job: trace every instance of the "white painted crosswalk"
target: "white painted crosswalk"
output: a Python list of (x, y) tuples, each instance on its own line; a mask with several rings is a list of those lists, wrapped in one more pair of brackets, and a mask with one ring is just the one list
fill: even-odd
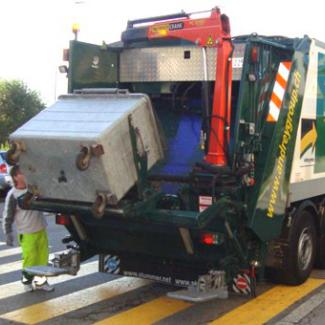
[[(4, 284), (0, 285), (0, 299), (8, 298), (16, 295), (24, 293), (24, 289), (20, 281), (14, 281), (16, 282), (11, 282), (7, 284)], [(95, 261), (94, 262), (90, 262), (82, 265), (79, 272), (78, 273), (78, 277), (88, 276), (86, 275), (92, 274), (98, 271), (98, 263), (99, 262)], [(54, 285), (76, 278), (74, 276), (68, 275), (60, 275), (62, 276), (50, 278), (49, 282)]]
[[(224, 313), (220, 314), (218, 307), (220, 304), (229, 305), (224, 301), (220, 302), (212, 301), (210, 311), (206, 314), (207, 306), (203, 307), (179, 300), (174, 300), (165, 296), (166, 290), (161, 288), (154, 292), (155, 288), (152, 281), (125, 277), (113, 278), (109, 275), (105, 276), (97, 274), (98, 268), (98, 261), (91, 261), (82, 264), (80, 270), (76, 276), (64, 275), (48, 279), (50, 283), (56, 286), (56, 291), (49, 293), (36, 292), (26, 293), (19, 279), (19, 275), (12, 273), (21, 269), (21, 260), (16, 260), (12, 262), (0, 264), (0, 324), (4, 323), (17, 324), (38, 324), (44, 322), (58, 324), (67, 324), (71, 318), (77, 320), (79, 325), (94, 323), (100, 325), (128, 324), (143, 325), (154, 324), (161, 321), (165, 324), (199, 324), (203, 323), (220, 324), (246, 324), (249, 318), (249, 324), (259, 324), (270, 321), (277, 313), (282, 313), (287, 308), (315, 290), (325, 284), (325, 280), (317, 279), (310, 279), (304, 285), (297, 287), (276, 286), (260, 295), (255, 299), (240, 302), (238, 298), (235, 307), (226, 307)], [(280, 321), (279, 324), (300, 320), (306, 315), (306, 311), (310, 312), (325, 301), (324, 289), (313, 298), (310, 303), (304, 302), (294, 310), (289, 310)], [(0, 251), (0, 257), (11, 257), (10, 260), (19, 259), (19, 248), (5, 248)], [(2, 283), (1, 278), (6, 277), (10, 274), (18, 278), (12, 282)], [(17, 306), (12, 306), (16, 296)], [(114, 305), (116, 301), (120, 301), (118, 306)]]
[[(26, 306), (6, 313), (0, 314), (0, 322), (5, 319), (9, 321), (27, 324), (34, 324), (54, 318), (64, 314), (111, 298), (151, 284), (149, 280), (134, 279), (125, 277), (114, 279), (108, 276), (107, 282), (96, 284), (88, 288), (82, 289), (82, 280), (98, 272), (98, 260), (82, 264), (78, 273), (76, 276), (66, 275), (50, 278), (49, 282), (53, 285), (63, 284), (70, 280), (78, 280), (79, 285), (74, 292), (60, 295), (59, 297), (51, 298), (54, 295), (47, 294), (42, 302), (30, 305), (26, 298)], [(21, 294), (30, 295), (35, 295), (38, 293), (26, 293), (19, 279), (13, 282), (1, 284), (1, 276), (20, 270), (22, 263), (20, 259), (15, 261), (0, 265), (0, 302)], [(8, 257), (13, 256), (20, 252), (20, 247), (15, 248), (2, 249), (0, 257)]]
[(21, 248), (19, 247), (14, 247), (16, 248), (12, 248), (1, 250), (0, 253), (0, 258), (6, 257), (18, 254), (21, 254)]
[[(79, 284), (77, 291), (63, 294), (58, 297), (54, 297), (50, 294), (46, 294), (43, 301), (35, 303), (30, 305), (26, 298), (26, 305), (11, 311), (0, 314), (0, 320), (6, 320), (14, 323), (31, 324), (35, 324), (53, 319), (82, 308), (129, 293), (135, 290), (147, 287), (151, 285), (153, 281), (123, 277), (113, 279), (107, 275), (109, 281), (102, 283), (93, 285), (84, 289), (80, 288), (80, 283), (89, 276), (97, 273), (98, 269), (98, 261), (94, 261), (82, 264), (77, 276), (64, 275), (57, 277), (50, 278), (49, 282), (54, 285), (63, 284), (67, 281), (76, 279)], [(111, 317), (97, 320), (105, 324), (118, 324), (121, 320), (124, 324), (128, 320), (137, 318), (137, 314), (141, 313), (141, 317), (137, 321), (138, 324), (148, 324), (156, 320), (157, 321), (175, 313), (190, 307), (190, 303), (176, 301), (162, 296), (147, 302), (139, 307), (130, 309), (127, 314), (119, 313)], [(0, 302), (12, 297), (23, 294), (27, 296), (34, 293), (25, 293), (21, 283), (18, 279), (16, 281), (0, 285)], [(21, 261), (15, 261), (0, 265), (0, 276), (21, 269)], [(4, 257), (12, 256), (19, 252), (19, 248), (17, 249), (6, 249), (2, 251)]]
[(151, 281), (137, 279), (121, 278), (102, 284), (53, 299), (47, 300), (44, 302), (16, 310), (15, 311), (0, 315), (1, 318), (17, 322), (21, 322), (29, 324), (36, 324), (40, 322), (45, 321), (58, 316), (90, 305), (113, 297), (130, 291), (149, 284)]
[[(20, 260), (0, 265), (0, 275), (11, 272), (21, 270), (22, 266), (22, 262)], [(6, 250), (0, 251), (0, 258), (3, 257), (7, 257), (15, 255), (21, 253), (21, 248), (19, 247), (15, 248), (7, 249)], [(53, 252), (55, 253), (50, 254), (50, 260), (52, 255), (58, 252)], [(1, 252), (3, 252), (3, 255), (1, 255)]]
[(21, 270), (22, 266), (22, 262), (20, 261), (14, 261), (16, 262), (12, 262), (0, 265), (0, 275), (4, 275), (3, 274), (16, 271)]

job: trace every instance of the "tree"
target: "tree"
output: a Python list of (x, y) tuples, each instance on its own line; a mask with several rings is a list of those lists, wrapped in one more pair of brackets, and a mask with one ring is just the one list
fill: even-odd
[(45, 106), (37, 92), (29, 89), (22, 81), (16, 80), (0, 80), (0, 145), (7, 143), (10, 134), (45, 107)]

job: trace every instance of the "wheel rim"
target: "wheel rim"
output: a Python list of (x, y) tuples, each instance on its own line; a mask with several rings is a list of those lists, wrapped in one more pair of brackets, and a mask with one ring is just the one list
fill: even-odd
[(298, 260), (299, 268), (302, 270), (306, 270), (310, 265), (311, 260), (312, 258), (313, 246), (312, 237), (308, 228), (304, 228), (299, 238), (298, 245)]

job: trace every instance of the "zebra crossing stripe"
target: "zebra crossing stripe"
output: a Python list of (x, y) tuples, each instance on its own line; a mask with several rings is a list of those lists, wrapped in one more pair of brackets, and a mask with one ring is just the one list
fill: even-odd
[[(62, 283), (66, 281), (78, 278), (89, 275), (98, 271), (98, 261), (93, 261), (95, 262), (91, 262), (83, 264), (82, 264), (80, 269), (77, 275), (75, 276), (67, 275), (63, 275), (56, 277), (54, 277), (49, 279), (50, 284), (56, 285), (57, 284)], [(25, 293), (23, 286), (20, 280), (6, 284), (0, 285), (0, 299), (3, 299), (11, 297), (20, 294)]]
[(190, 303), (166, 297), (161, 297), (154, 300), (140, 305), (136, 307), (111, 317), (105, 319), (94, 324), (95, 325), (105, 325), (107, 324), (112, 325), (129, 324), (132, 319), (134, 324), (141, 325), (153, 324), (163, 319), (187, 308), (188, 308), (194, 305)]
[(0, 275), (7, 273), (8, 273), (20, 270), (22, 269), (22, 261), (17, 261), (9, 263), (8, 263), (1, 265), (0, 266)]
[(132, 278), (123, 278), (125, 277), (85, 289), (69, 294), (55, 298), (7, 313), (0, 315), (0, 318), (16, 322), (20, 322), (26, 324), (34, 324), (51, 319), (58, 316), (74, 311), (99, 302), (128, 292), (152, 283), (152, 281)]
[[(18, 260), (20, 261), (17, 261), (0, 265), (0, 275), (7, 273), (8, 273), (21, 270), (22, 268), (22, 260)], [(21, 251), (21, 249), (20, 247), (16, 247), (18, 248), (16, 249)], [(51, 252), (50, 256), (53, 254), (58, 253), (56, 252), (52, 253)], [(9, 254), (6, 256), (10, 256)], [(51, 257), (50, 258), (51, 260)]]
[(291, 62), (287, 61), (289, 62), (280, 62), (273, 89), (269, 105), (269, 112), (267, 117), (267, 121), (270, 122), (276, 122), (278, 119), (280, 112), (283, 100), (285, 93), (287, 83), (289, 76), (291, 66)]
[(21, 248), (19, 247), (14, 247), (16, 248), (11, 248), (3, 250), (0, 251), (0, 258), (6, 257), (18, 254), (21, 254)]

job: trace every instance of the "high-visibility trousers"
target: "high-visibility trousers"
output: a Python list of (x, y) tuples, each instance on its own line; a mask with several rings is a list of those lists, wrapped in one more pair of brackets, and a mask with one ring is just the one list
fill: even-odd
[(48, 265), (49, 250), (48, 249), (48, 238), (46, 229), (43, 229), (37, 232), (28, 234), (18, 234), (18, 240), (20, 245), (22, 249), (22, 256), (23, 262), (22, 269), (23, 276), (27, 281), (22, 282), (29, 282), (33, 280), (33, 276), (29, 274), (24, 270), (26, 267), (37, 266), (44, 266)]

